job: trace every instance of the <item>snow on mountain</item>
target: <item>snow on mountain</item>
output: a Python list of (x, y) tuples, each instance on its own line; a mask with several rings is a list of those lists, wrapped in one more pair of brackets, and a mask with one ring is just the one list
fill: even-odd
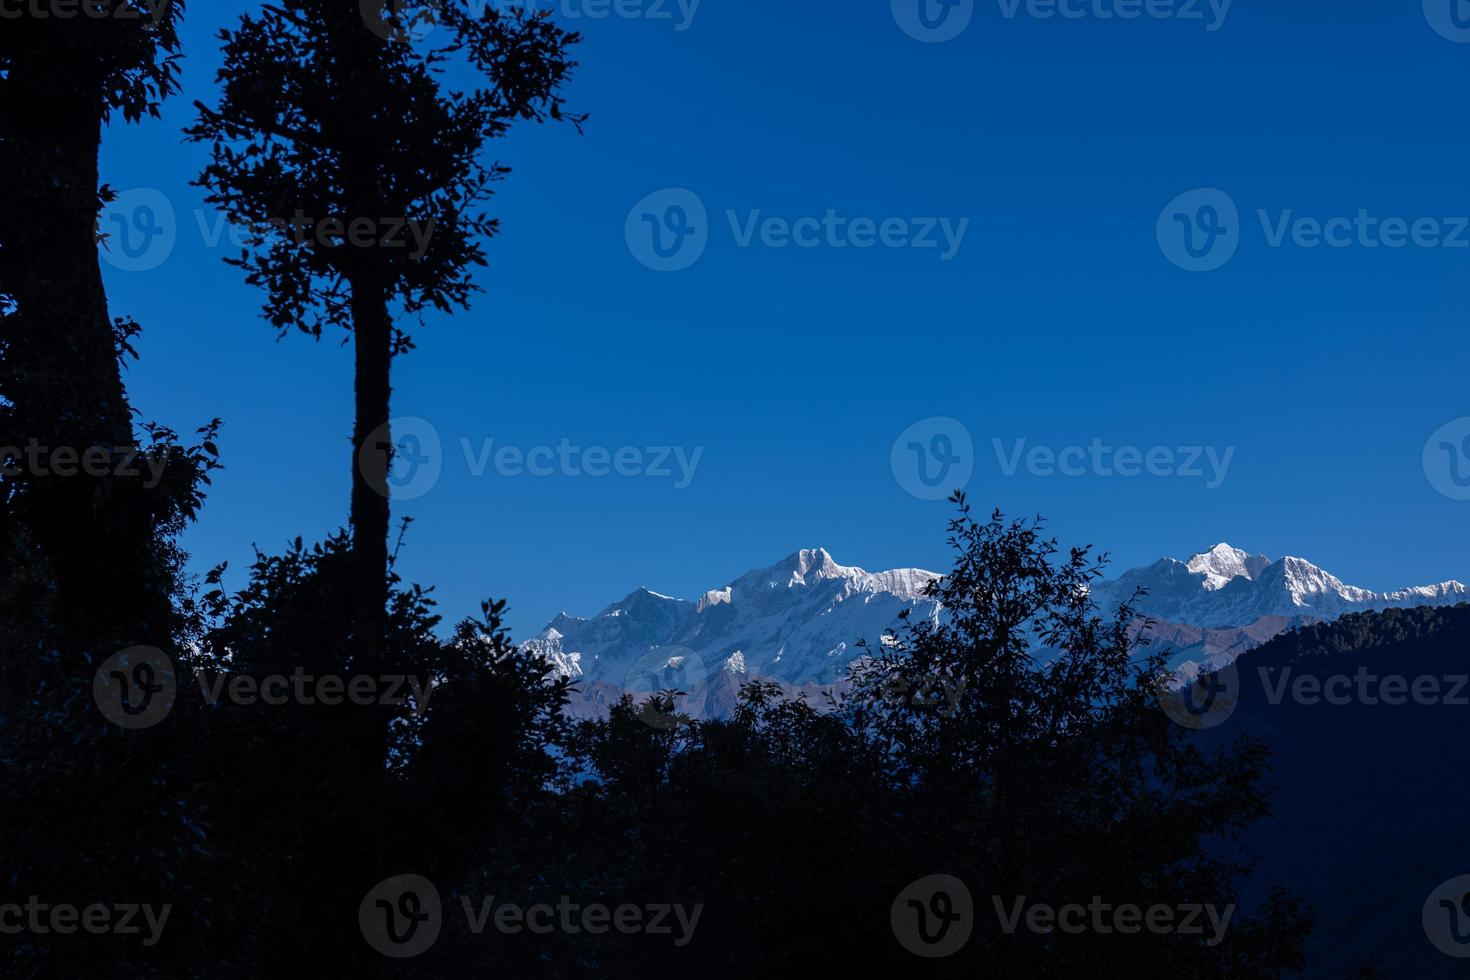
[(1142, 568), (1130, 570), (1117, 579), (1096, 584), (1092, 592), (1104, 608), (1128, 599), (1138, 588), (1148, 592), (1134, 603), (1142, 614), (1167, 622), (1205, 627), (1245, 627), (1264, 617), (1331, 619), (1349, 612), (1418, 605), (1447, 605), (1467, 600), (1467, 587), (1456, 581), (1380, 593), (1352, 586), (1304, 559), (1289, 556), (1274, 561), (1263, 555), (1253, 555), (1221, 543), (1182, 562), (1166, 558)]
[(1354, 612), (1426, 605), (1451, 605), (1470, 600), (1466, 587), (1456, 580), (1380, 593), (1352, 586), (1306, 560), (1290, 556), (1275, 560), (1221, 543), (1182, 562), (1166, 558), (1093, 586), (1093, 596), (1103, 608), (1115, 607), (1142, 589), (1147, 593), (1132, 600), (1137, 612), (1156, 621), (1149, 634), (1154, 644), (1167, 651), (1169, 663), (1187, 678), (1200, 669), (1217, 669), (1286, 630)]
[[(838, 564), (824, 548), (802, 549), (769, 567), (751, 571), (691, 602), (641, 588), (589, 618), (560, 614), (523, 646), (548, 658), (563, 673), (578, 679), (585, 704), (572, 706), (575, 713), (601, 712), (625, 690), (640, 694), (674, 687), (690, 694), (684, 702), (696, 715), (727, 713), (741, 684), (756, 678), (780, 681), (789, 689), (816, 692), (846, 676), (847, 666), (861, 655), (860, 639), (876, 645), (904, 609), (933, 619), (938, 606), (923, 593), (938, 574), (913, 567), (876, 572)], [(1354, 612), (1423, 605), (1449, 605), (1470, 600), (1470, 590), (1456, 580), (1380, 593), (1348, 585), (1305, 559), (1252, 554), (1222, 543), (1182, 561), (1166, 558), (1092, 586), (1095, 600), (1104, 611), (1146, 590), (1133, 604), (1140, 614), (1156, 621), (1150, 639), (1170, 652), (1170, 665), (1219, 667), (1289, 628)]]
[(1205, 573), (1204, 588), (1211, 590), (1219, 589), (1233, 579), (1239, 577), (1253, 579), (1269, 565), (1269, 559), (1262, 555), (1253, 555), (1222, 543), (1209, 550), (1195, 555), (1185, 564), (1188, 570), (1195, 573)]
[(858, 640), (876, 644), (905, 608), (932, 618), (938, 607), (922, 593), (937, 574), (912, 568), (876, 572), (838, 564), (825, 549), (802, 549), (770, 567), (751, 571), (691, 602), (640, 589), (588, 619), (561, 614), (523, 646), (548, 658), (563, 672), (604, 690), (607, 686), (641, 692), (673, 687), (728, 690), (730, 681), (742, 683), (755, 677), (771, 678), (795, 686), (828, 684), (846, 675), (847, 665), (859, 656)]

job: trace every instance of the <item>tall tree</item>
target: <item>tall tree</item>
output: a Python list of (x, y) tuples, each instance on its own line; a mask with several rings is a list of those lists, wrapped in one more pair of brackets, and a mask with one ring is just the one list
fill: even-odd
[[(283, 333), (296, 328), (318, 338), (327, 326), (347, 328), (355, 344), (355, 393), (350, 520), (361, 620), (376, 632), (386, 599), (392, 434), (389, 426), (392, 358), (413, 346), (395, 315), (413, 317), (428, 309), (465, 308), (473, 291), (472, 270), (485, 263), (484, 241), (499, 230), (485, 208), (493, 186), (508, 168), (481, 158), (487, 142), (504, 135), (516, 120), (568, 119), (579, 125), (583, 117), (564, 114), (560, 89), (575, 65), (566, 56), (579, 37), (558, 27), (546, 12), (503, 11), (493, 4), (408, 2), (375, 5), (354, 0), (282, 0), (221, 33), (225, 57), (218, 106), (201, 105), (191, 138), (212, 143), (212, 160), (200, 176), (212, 202), (255, 233), (235, 263), (246, 271), (247, 281), (267, 290), (266, 318)], [(440, 83), (448, 72), (466, 74), (473, 83), (464, 91), (449, 91)]]
[[(7, 4), (0, 26), (0, 171), (7, 181), (0, 207), (0, 649), (8, 680), (0, 697), (0, 797), (7, 801), (0, 827), (0, 876), (8, 896), (40, 893), (110, 895), (113, 901), (152, 900), (195, 875), (202, 853), (189, 845), (202, 837), (204, 803), (184, 796), (185, 779), (162, 731), (124, 733), (92, 703), (98, 662), (132, 644), (170, 646), (188, 631), (188, 604), (175, 602), (183, 560), (173, 538), (196, 510), (216, 452), (208, 437), (199, 449), (181, 448), (170, 430), (145, 425), (143, 457), (134, 456), (135, 427), (121, 373), (139, 326), (110, 312), (99, 263), (98, 216), (113, 192), (100, 181), (99, 152), (106, 122), (157, 116), (160, 102), (176, 90), (181, 0), (89, 0), (83, 3)], [(7, 943), (7, 962), (18, 975), (139, 976), (132, 950), (79, 941), (76, 936), (34, 933)]]
[[(119, 114), (130, 122), (158, 112), (159, 101), (176, 90), (180, 0), (101, 0), (50, 10), (28, 4), (0, 30), (0, 170), (7, 178), (0, 204), (0, 447), (81, 453), (133, 445), (133, 425), (119, 366), (136, 325), (110, 317), (96, 245), (98, 213), (112, 192), (100, 183), (98, 157), (104, 122)], [(43, 568), (41, 605), (74, 636), (90, 639), (99, 624), (157, 643), (157, 623), (167, 616), (167, 588), (154, 551), (159, 521), (170, 508), (126, 474), (61, 476), (47, 467), (11, 466), (4, 484), (3, 530), (12, 572), (18, 562), (38, 561)]]

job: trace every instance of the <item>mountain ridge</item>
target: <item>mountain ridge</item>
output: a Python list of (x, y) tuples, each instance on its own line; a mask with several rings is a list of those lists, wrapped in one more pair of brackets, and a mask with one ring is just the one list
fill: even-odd
[[(642, 585), (589, 618), (561, 613), (521, 646), (548, 659), (563, 673), (598, 691), (598, 705), (617, 692), (647, 693), (672, 687), (687, 691), (692, 704), (716, 689), (725, 708), (739, 682), (758, 677), (783, 683), (789, 689), (818, 690), (839, 683), (863, 650), (859, 643), (878, 644), (904, 613), (938, 617), (938, 604), (924, 592), (941, 575), (915, 566), (875, 572), (840, 564), (824, 547), (798, 549), (769, 566), (750, 570), (692, 600), (658, 593)], [(1272, 559), (1221, 542), (1182, 561), (1168, 557), (1093, 584), (1091, 593), (1105, 612), (1130, 599), (1153, 644), (1164, 644), (1173, 668), (1219, 667), (1290, 628), (1334, 619), (1346, 613), (1425, 605), (1452, 605), (1470, 598), (1470, 590), (1455, 580), (1379, 593), (1349, 585), (1307, 560), (1293, 556)]]

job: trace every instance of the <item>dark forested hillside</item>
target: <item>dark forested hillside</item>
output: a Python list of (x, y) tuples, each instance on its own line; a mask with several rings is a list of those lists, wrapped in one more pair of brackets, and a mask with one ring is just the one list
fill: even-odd
[(1463, 977), (1466, 962), (1445, 956), (1426, 940), (1421, 911), (1439, 884), (1470, 872), (1470, 809), (1465, 804), (1464, 734), (1470, 722), (1470, 605), (1440, 609), (1423, 608), (1356, 614), (1286, 634), (1237, 660), (1240, 699), (1229, 719), (1201, 734), (1202, 743), (1216, 744), (1245, 734), (1262, 739), (1272, 752), (1265, 783), (1272, 795), (1272, 814), (1243, 833), (1243, 852), (1259, 861), (1255, 880), (1280, 881), (1316, 910), (1316, 926), (1308, 944), (1309, 976), (1334, 976), (1380, 957), (1392, 977)]

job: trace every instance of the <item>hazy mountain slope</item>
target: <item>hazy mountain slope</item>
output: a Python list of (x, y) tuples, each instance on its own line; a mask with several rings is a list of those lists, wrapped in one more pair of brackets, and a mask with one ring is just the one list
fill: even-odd
[[(1354, 692), (1346, 704), (1304, 703), (1288, 693), (1298, 678), (1356, 677), (1361, 669), (1371, 677), (1435, 678), (1445, 695), (1470, 672), (1470, 607), (1360, 613), (1284, 635), (1241, 657), (1235, 665), (1241, 683), (1239, 703), (1225, 722), (1198, 735), (1209, 744), (1248, 735), (1264, 740), (1273, 752), (1268, 782), (1273, 791), (1272, 816), (1250, 828), (1243, 842), (1246, 853), (1261, 860), (1252, 887), (1281, 883), (1316, 906), (1319, 924), (1310, 942), (1310, 977), (1335, 977), (1375, 953), (1384, 957), (1387, 976), (1427, 978), (1465, 976), (1467, 961), (1449, 958), (1430, 945), (1421, 923), (1422, 904), (1439, 883), (1470, 872), (1470, 817), (1461, 758), (1452, 748), (1463, 741), (1470, 704), (1367, 703)], [(1287, 680), (1287, 692), (1273, 705), (1272, 695)], [(1470, 684), (1459, 695), (1470, 697)]]

